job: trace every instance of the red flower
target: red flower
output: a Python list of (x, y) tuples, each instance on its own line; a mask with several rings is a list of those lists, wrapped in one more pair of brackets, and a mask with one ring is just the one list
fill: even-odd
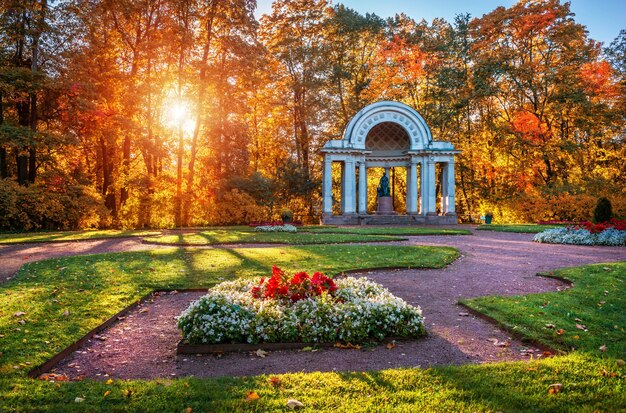
[(331, 293), (336, 291), (337, 287), (333, 280), (321, 273), (317, 272), (311, 277), (305, 272), (299, 272), (290, 277), (279, 268), (273, 265), (272, 270), (272, 277), (266, 281), (262, 278), (258, 284), (253, 287), (250, 292), (255, 299), (288, 299), (294, 302), (314, 296), (318, 296), (325, 292)]

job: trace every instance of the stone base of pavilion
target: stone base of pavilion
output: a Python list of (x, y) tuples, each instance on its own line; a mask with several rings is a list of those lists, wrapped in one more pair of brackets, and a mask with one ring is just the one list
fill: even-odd
[(419, 214), (411, 215), (378, 215), (352, 214), (334, 215), (324, 214), (321, 219), (321, 223), (325, 225), (338, 225), (336, 226), (349, 225), (376, 226), (376, 225), (408, 226), (431, 225), (458, 225), (457, 214), (437, 215), (423, 215)]

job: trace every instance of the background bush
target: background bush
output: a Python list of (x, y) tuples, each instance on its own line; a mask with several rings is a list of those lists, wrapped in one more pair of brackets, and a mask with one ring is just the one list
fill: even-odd
[(60, 230), (70, 230), (102, 227), (109, 224), (109, 214), (105, 207), (101, 196), (93, 188), (71, 182), (53, 185), (48, 183), (36, 184), (27, 187), (18, 185), (15, 181), (8, 179), (0, 180), (0, 230), (30, 230), (35, 229)]

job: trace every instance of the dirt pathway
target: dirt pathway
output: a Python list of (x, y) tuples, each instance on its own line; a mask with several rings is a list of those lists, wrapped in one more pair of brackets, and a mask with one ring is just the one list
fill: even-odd
[[(510, 337), (508, 333), (481, 319), (465, 315), (465, 310), (456, 304), (459, 298), (494, 294), (511, 295), (557, 290), (566, 286), (557, 280), (535, 276), (537, 272), (584, 264), (626, 260), (626, 249), (622, 247), (594, 247), (536, 244), (532, 242), (532, 235), (476, 231), (474, 236), (427, 236), (413, 237), (401, 244), (454, 246), (460, 249), (463, 257), (442, 270), (408, 270), (368, 272), (354, 275), (368, 277), (383, 284), (395, 294), (423, 309), (429, 334), (427, 338), (399, 343), (393, 350), (382, 346), (360, 350), (325, 349), (317, 351), (275, 351), (263, 358), (250, 353), (215, 356), (175, 356), (175, 346), (180, 337), (173, 318), (201, 293), (178, 293), (159, 296), (106, 331), (100, 338), (91, 341), (61, 363), (57, 371), (72, 376), (134, 378), (189, 376), (235, 376), (307, 371), (363, 371), (390, 368), (490, 362), (494, 361), (528, 359), (532, 353), (535, 357), (542, 352)], [(493, 341), (509, 344), (505, 347), (495, 345)]]

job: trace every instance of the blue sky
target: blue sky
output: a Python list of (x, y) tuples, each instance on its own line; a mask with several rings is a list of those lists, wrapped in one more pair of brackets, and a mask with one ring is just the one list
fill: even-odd
[[(334, 0), (333, 4), (341, 3), (363, 14), (368, 12), (372, 12), (382, 17), (387, 17), (402, 12), (417, 20), (425, 19), (430, 22), (433, 18), (442, 17), (451, 22), (456, 14), (469, 13), (474, 17), (479, 17), (499, 6), (509, 7), (517, 2), (513, 0), (398, 0), (394, 1), (374, 0)], [(626, 29), (626, 0), (571, 0), (571, 8), (577, 22), (586, 26), (591, 38), (603, 42), (607, 45), (616, 38), (621, 29)], [(257, 16), (270, 12), (272, 0), (257, 0), (258, 5)]]

